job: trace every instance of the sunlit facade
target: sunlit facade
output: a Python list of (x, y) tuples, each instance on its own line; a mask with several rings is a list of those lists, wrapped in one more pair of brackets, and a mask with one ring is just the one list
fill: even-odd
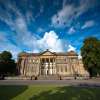
[(47, 50), (41, 53), (23, 53), (19, 54), (18, 59), (18, 69), (19, 73), (21, 76), (30, 77), (37, 77), (37, 78), (41, 76), (50, 76), (54, 77), (52, 76), (67, 77), (75, 77), (75, 75), (77, 76), (86, 77), (84, 76), (89, 76), (88, 72), (85, 70), (81, 59), (78, 59), (78, 55), (73, 51), (68, 52), (64, 53), (50, 52), (52, 51)]

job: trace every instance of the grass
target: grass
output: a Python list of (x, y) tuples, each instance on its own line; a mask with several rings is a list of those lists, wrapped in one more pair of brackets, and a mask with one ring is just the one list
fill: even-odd
[(22, 85), (18, 86), (14, 85), (15, 86), (0, 86), (0, 100), (99, 100), (100, 90), (100, 88), (96, 87), (89, 88), (85, 87), (87, 88), (83, 87), (85, 88), (81, 87), (76, 87), (60, 86), (54, 86), (50, 85), (49, 87), (49, 85), (43, 86), (39, 85), (41, 86), (36, 85), (22, 86), (24, 85), (20, 86)]

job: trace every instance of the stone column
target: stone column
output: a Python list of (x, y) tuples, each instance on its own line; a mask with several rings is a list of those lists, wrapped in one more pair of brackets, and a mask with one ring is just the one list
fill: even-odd
[(52, 74), (54, 74), (54, 58), (52, 58)]
[(39, 75), (41, 75), (41, 57), (39, 60)]
[(53, 71), (53, 57), (52, 59), (51, 64), (52, 76), (54, 74)]
[(23, 64), (23, 75), (25, 75), (26, 66), (26, 62), (24, 58), (23, 61), (24, 59)]
[(54, 71), (56, 75), (56, 66), (55, 57), (54, 59)]
[(46, 60), (44, 58), (40, 59), (42, 60), (42, 69), (41, 67), (42, 71), (42, 75), (44, 75), (44, 71), (45, 61), (43, 63), (43, 59)]
[(29, 75), (29, 71), (30, 63), (30, 58), (28, 62), (28, 60), (26, 57), (25, 62), (25, 68), (24, 72), (25, 76)]
[(53, 76), (53, 58), (51, 61), (51, 72)]
[(69, 58), (69, 63), (70, 67), (69, 65), (70, 69), (70, 74), (72, 77), (73, 74), (72, 69), (72, 65), (71, 58)]
[(55, 59), (53, 57), (53, 67), (52, 65), (53, 74), (55, 74)]
[(25, 75), (26, 67), (26, 59), (24, 57), (23, 61), (24, 59), (23, 64), (23, 75)]
[(24, 72), (24, 61), (23, 57), (21, 62), (20, 66), (21, 64), (20, 72), (23, 76)]
[(47, 68), (47, 75), (51, 73), (49, 73), (50, 71), (50, 58), (48, 58), (47, 62), (48, 60), (47, 65), (48, 65)]
[(45, 57), (45, 63), (44, 72), (46, 76), (47, 74), (47, 59)]
[(50, 58), (48, 58), (48, 69), (47, 69), (49, 76), (51, 74), (50, 71), (51, 70), (50, 67)]

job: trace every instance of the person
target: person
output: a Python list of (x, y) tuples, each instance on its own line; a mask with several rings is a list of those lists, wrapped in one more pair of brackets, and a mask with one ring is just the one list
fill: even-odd
[(36, 75), (35, 80), (37, 80), (37, 76)]
[(4, 80), (4, 75), (0, 75), (0, 80)]

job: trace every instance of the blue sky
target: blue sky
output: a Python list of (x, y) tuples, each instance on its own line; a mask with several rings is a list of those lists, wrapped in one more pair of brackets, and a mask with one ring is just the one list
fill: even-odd
[(83, 43), (83, 40), (88, 37), (91, 36), (98, 37), (96, 38), (100, 39), (100, 1), (98, 0), (0, 0), (0, 52), (1, 52), (5, 50), (11, 51), (13, 54), (14, 58), (16, 58), (18, 53), (23, 51), (30, 52), (41, 52), (47, 49), (57, 52), (64, 52), (72, 50), (75, 50), (78, 54), (80, 53), (80, 49)]

